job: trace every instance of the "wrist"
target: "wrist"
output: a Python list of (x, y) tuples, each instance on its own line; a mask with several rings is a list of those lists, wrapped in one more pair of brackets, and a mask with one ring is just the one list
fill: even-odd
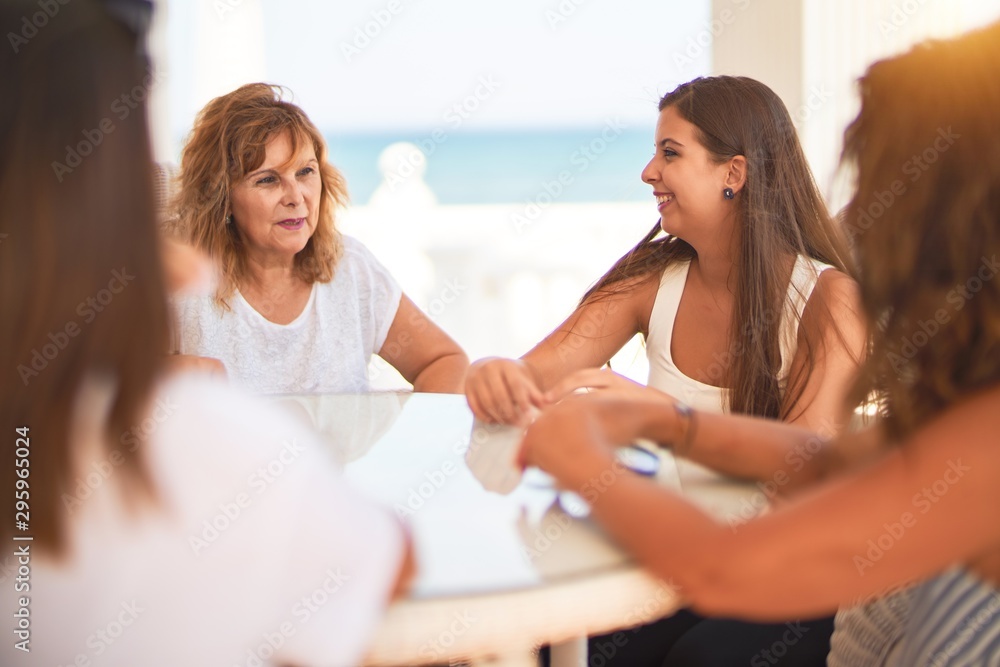
[(543, 389), (543, 386), (539, 371), (525, 358), (523, 357), (512, 360), (523, 368), (531, 380), (538, 389)]
[(671, 450), (678, 455), (686, 455), (690, 449), (695, 436), (696, 426), (696, 412), (686, 404), (671, 398), (668, 402), (659, 402), (655, 404), (643, 406), (645, 418), (644, 423), (644, 436)]
[(674, 436), (670, 443), (671, 449), (675, 455), (686, 456), (690, 451), (695, 434), (696, 426), (696, 413), (691, 407), (684, 403), (676, 400), (673, 407), (677, 425)]

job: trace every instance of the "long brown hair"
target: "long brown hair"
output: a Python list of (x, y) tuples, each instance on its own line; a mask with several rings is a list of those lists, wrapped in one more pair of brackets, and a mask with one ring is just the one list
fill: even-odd
[(902, 56), (874, 63), (860, 81), (861, 111), (846, 131), (842, 163), (856, 170), (857, 188), (845, 214), (862, 271), (861, 292), (864, 312), (874, 332), (873, 349), (862, 369), (854, 394), (861, 397), (876, 387), (883, 395), (887, 428), (896, 438), (908, 434), (949, 405), (978, 390), (1000, 383), (1000, 171), (1000, 23), (956, 39), (923, 43)]
[[(137, 57), (137, 37), (87, 0), (60, 6), (60, 15), (14, 54), (3, 48), (0, 96), (9, 101), (0, 107), (0, 364), (5, 377), (0, 384), (0, 430), (4, 435), (0, 489), (13, 500), (15, 483), (24, 477), (15, 475), (15, 432), (26, 434), (30, 517), (28, 533), (15, 530), (15, 512), (5, 510), (0, 537), (9, 541), (11, 534), (31, 535), (39, 549), (57, 555), (65, 552), (67, 516), (62, 494), (73, 496), (77, 473), (72, 429), (74, 405), (90, 378), (108, 379), (115, 388), (106, 420), (102, 455), (116, 461), (115, 480), (154, 496), (140, 453), (121, 446), (122, 434), (141, 420), (168, 343), (166, 300), (155, 231), (150, 152), (145, 110), (140, 103), (123, 117), (108, 107), (114, 101), (143, 85), (145, 59)], [(37, 3), (15, 0), (0, 4), (3, 27), (13, 26), (37, 9)]]
[(302, 144), (312, 144), (319, 164), (322, 192), (317, 227), (305, 248), (295, 256), (295, 266), (299, 277), (309, 283), (330, 281), (343, 248), (342, 239), (335, 225), (335, 209), (346, 204), (348, 198), (346, 184), (341, 174), (328, 162), (326, 145), (321, 133), (298, 106), (283, 100), (281, 87), (262, 83), (245, 85), (208, 103), (200, 112), (182, 154), (179, 193), (175, 204), (180, 228), (192, 243), (221, 263), (222, 278), (216, 297), (218, 304), (228, 308), (227, 299), (246, 277), (246, 248), (237, 225), (226, 223), (232, 212), (232, 191), (234, 186), (263, 163), (268, 142), (283, 132), (289, 132), (293, 156)]
[[(780, 98), (764, 84), (746, 77), (719, 76), (694, 79), (662, 97), (658, 110), (673, 108), (697, 128), (699, 141), (718, 164), (742, 154), (747, 160), (747, 180), (735, 200), (739, 231), (739, 250), (734, 268), (737, 286), (730, 330), (730, 360), (724, 382), (731, 412), (776, 418), (795, 404), (815, 363), (815, 351), (807, 340), (807, 363), (799, 376), (789, 379), (783, 396), (779, 383), (780, 357), (779, 332), (789, 275), (783, 268), (782, 256), (804, 254), (854, 275), (846, 242), (828, 212), (807, 163), (790, 116)], [(581, 303), (604, 298), (640, 281), (657, 279), (670, 263), (695, 258), (696, 250), (682, 239), (661, 233), (659, 223), (585, 294)]]

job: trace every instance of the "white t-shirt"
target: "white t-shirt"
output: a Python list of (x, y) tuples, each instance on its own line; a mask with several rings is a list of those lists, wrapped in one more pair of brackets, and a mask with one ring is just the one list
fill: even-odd
[[(130, 502), (131, 515), (121, 503), (117, 465), (106, 457), (84, 456), (72, 488), (62, 499), (71, 509), (71, 547), (64, 562), (55, 562), (33, 551), (29, 592), (16, 594), (30, 597), (30, 654), (15, 649), (12, 631), (16, 601), (11, 580), (0, 598), (0, 612), (7, 626), (0, 651), (0, 664), (53, 667), (67, 665), (155, 666), (352, 665), (360, 661), (382, 613), (401, 562), (403, 534), (389, 512), (376, 508), (347, 487), (313, 435), (278, 408), (196, 375), (168, 381), (159, 388), (154, 408), (136, 433), (151, 433), (143, 441), (124, 435), (124, 444), (140, 443), (159, 496), (157, 506), (145, 508)], [(78, 451), (98, 451), (86, 445), (94, 428), (77, 428)], [(36, 455), (31, 468), (54, 464)]]
[(303, 312), (293, 322), (284, 325), (271, 322), (254, 309), (237, 290), (230, 299), (230, 311), (217, 306), (211, 293), (178, 297), (173, 300), (176, 317), (174, 351), (184, 354), (216, 358), (222, 361), (232, 382), (255, 393), (355, 393), (369, 390), (367, 369), (371, 356), (381, 349), (397, 311), (402, 293), (398, 284), (389, 273), (359, 241), (345, 235), (343, 254), (335, 268), (333, 279), (327, 283), (315, 283)]

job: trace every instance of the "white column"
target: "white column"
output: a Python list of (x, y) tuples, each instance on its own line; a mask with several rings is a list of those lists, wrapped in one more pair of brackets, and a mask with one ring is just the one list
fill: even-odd
[(805, 0), (713, 0), (712, 17), (718, 23), (713, 45), (712, 74), (748, 76), (763, 82), (775, 91), (791, 111), (802, 105), (804, 73), (803, 17)]
[(956, 35), (988, 12), (979, 9), (979, 0), (741, 0), (713, 0), (712, 16), (720, 25), (713, 43), (713, 73), (746, 75), (768, 84), (784, 101), (795, 123), (814, 174), (834, 212), (846, 203), (846, 185), (835, 183), (835, 172), (840, 154), (844, 129), (858, 111), (857, 80), (873, 61), (902, 52), (921, 39)]
[(805, 102), (799, 122), (800, 135), (818, 182), (834, 212), (847, 203), (850, 175), (836, 173), (844, 131), (859, 110), (857, 82), (871, 64), (880, 59), (906, 51), (915, 43), (932, 36), (952, 36), (962, 31), (964, 22), (961, 6), (953, 0), (840, 0), (833, 2), (806, 0), (804, 28), (804, 73)]

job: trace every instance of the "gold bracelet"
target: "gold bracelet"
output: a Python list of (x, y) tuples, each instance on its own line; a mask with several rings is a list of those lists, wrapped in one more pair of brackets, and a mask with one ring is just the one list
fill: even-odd
[(696, 428), (695, 413), (693, 409), (688, 405), (679, 401), (674, 401), (674, 407), (675, 411), (682, 425), (681, 434), (678, 442), (674, 442), (672, 448), (674, 454), (684, 456), (689, 450), (694, 437)]

